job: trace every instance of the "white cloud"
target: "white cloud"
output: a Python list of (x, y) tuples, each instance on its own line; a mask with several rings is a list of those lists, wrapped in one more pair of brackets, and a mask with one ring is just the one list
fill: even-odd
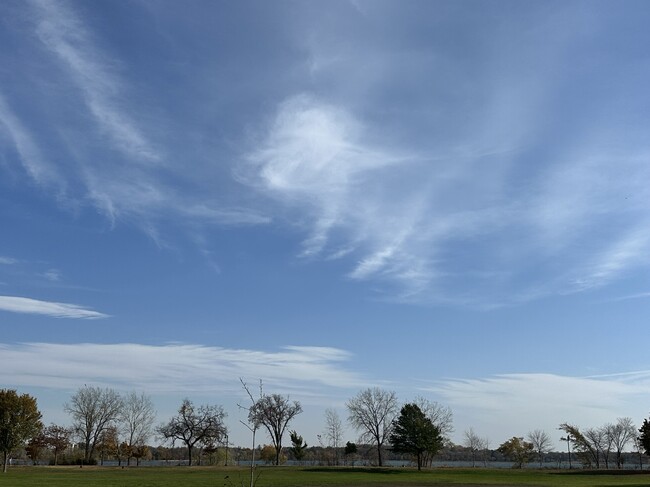
[(642, 228), (637, 229), (618, 239), (607, 249), (600, 254), (580, 278), (576, 280), (575, 285), (580, 289), (587, 289), (600, 286), (619, 276), (626, 270), (634, 266), (647, 266), (650, 262), (648, 255), (650, 248), (650, 231), (646, 225)]
[(90, 319), (105, 318), (109, 316), (107, 315), (79, 305), (73, 304), (45, 301), (22, 297), (12, 296), (0, 296), (0, 310), (5, 311), (19, 313), (44, 315), (57, 318)]
[[(244, 179), (269, 194), (291, 210), (298, 209), (305, 213), (309, 235), (304, 242), (303, 256), (321, 256), (326, 248), (333, 247), (327, 254), (326, 259), (338, 258), (361, 252), (366, 254), (350, 274), (351, 278), (362, 279), (383, 275), (398, 278), (412, 272), (416, 267), (425, 281), (429, 279), (428, 255), (413, 252), (413, 247), (422, 244), (417, 235), (430, 232), (429, 223), (424, 220), (427, 195), (417, 190), (410, 194), (413, 188), (398, 189), (386, 184), (386, 180), (400, 173), (391, 171), (408, 170), (419, 162), (411, 155), (378, 147), (364, 141), (364, 128), (345, 110), (326, 104), (308, 95), (299, 95), (282, 103), (261, 147), (248, 155), (248, 171)], [(384, 192), (393, 190), (395, 195), (387, 196)], [(406, 198), (400, 204), (395, 200), (401, 197)]]
[(270, 217), (245, 208), (222, 208), (211, 206), (205, 202), (202, 202), (191, 205), (180, 207), (178, 211), (192, 218), (198, 218), (205, 221), (211, 221), (215, 223), (235, 225), (266, 224), (271, 221)]
[(17, 262), (19, 261), (13, 258), (0, 256), (0, 265), (11, 265), (19, 263)]
[(79, 343), (75, 344), (30, 343), (18, 345), (1, 345), (0, 366), (8, 378), (6, 382), (18, 386), (69, 389), (84, 383), (129, 389), (142, 389), (153, 394), (175, 393), (179, 394), (220, 392), (229, 391), (240, 394), (239, 377), (254, 381), (261, 379), (270, 387), (283, 393), (295, 393), (304, 396), (323, 396), (329, 388), (360, 388), (365, 382), (361, 376), (346, 369), (344, 364), (352, 358), (347, 351), (325, 347), (286, 347), (278, 353), (245, 349), (233, 349), (187, 344), (150, 345), (126, 343), (112, 344)]
[(61, 280), (61, 272), (57, 269), (48, 269), (43, 275), (46, 279), (52, 282), (57, 282)]
[(455, 432), (460, 439), (465, 428), (470, 426), (491, 437), (493, 446), (514, 435), (524, 435), (530, 430), (541, 428), (550, 433), (562, 423), (567, 422), (583, 427), (594, 427), (615, 421), (616, 417), (630, 416), (637, 422), (647, 414), (646, 405), (650, 397), (650, 370), (631, 373), (604, 376), (574, 377), (549, 374), (509, 374), (480, 379), (452, 379), (443, 381), (428, 390), (439, 394), (443, 401), (451, 406), (454, 411), (456, 424), (462, 424), (463, 430)]
[(650, 298), (650, 292), (640, 292), (642, 293), (637, 293), (629, 295), (615, 297), (610, 299), (610, 301), (616, 302), (617, 301), (621, 301), (637, 299), (641, 299)]
[(35, 181), (42, 184), (61, 183), (60, 179), (49, 163), (44, 159), (36, 142), (31, 135), (8, 105), (0, 92), (0, 125), (4, 127), (15, 147), (24, 168)]

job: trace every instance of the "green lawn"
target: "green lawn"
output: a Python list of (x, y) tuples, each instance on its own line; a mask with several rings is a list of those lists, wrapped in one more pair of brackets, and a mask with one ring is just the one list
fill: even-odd
[[(383, 486), (403, 487), (500, 485), (505, 486), (554, 486), (583, 487), (650, 486), (650, 473), (626, 472), (545, 471), (496, 469), (436, 469), (419, 472), (413, 469), (401, 468), (304, 468), (291, 467), (260, 467), (257, 487)], [(12, 467), (8, 473), (0, 476), (0, 486), (91, 487), (249, 487), (249, 472), (243, 468), (179, 467), (151, 468), (147, 467), (136, 468), (67, 467)]]

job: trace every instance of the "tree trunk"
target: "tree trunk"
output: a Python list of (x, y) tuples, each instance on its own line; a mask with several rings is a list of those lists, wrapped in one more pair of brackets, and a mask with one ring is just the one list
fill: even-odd
[(378, 441), (377, 445), (378, 457), (378, 465), (379, 467), (383, 466), (382, 457), (381, 446)]
[(9, 452), (5, 451), (3, 453), (3, 472), (6, 473), (7, 471), (7, 459), (8, 453)]
[(188, 444), (188, 466), (191, 466), (192, 464), (192, 446)]

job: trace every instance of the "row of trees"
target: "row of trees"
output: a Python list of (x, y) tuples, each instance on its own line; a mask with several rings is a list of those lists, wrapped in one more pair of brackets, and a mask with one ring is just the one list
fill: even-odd
[[(184, 400), (175, 416), (162, 425), (154, 427), (155, 411), (151, 400), (147, 395), (133, 392), (122, 395), (112, 389), (84, 386), (77, 391), (63, 407), (72, 418), (72, 426), (68, 428), (52, 424), (44, 429), (35, 399), (28, 395), (18, 396), (15, 391), (2, 391), (0, 409), (3, 430), (0, 447), (5, 459), (12, 450), (25, 445), (29, 455), (34, 461), (43, 448), (53, 451), (55, 465), (59, 453), (67, 448), (75, 438), (83, 451), (83, 463), (92, 463), (98, 452), (126, 459), (128, 465), (132, 458), (140, 459), (148, 447), (147, 442), (155, 434), (172, 442), (181, 441), (187, 449), (190, 466), (194, 449), (210, 450), (227, 440), (228, 432), (224, 422), (226, 414), (221, 406), (206, 405), (196, 406), (188, 399)], [(443, 440), (443, 435), (451, 432), (451, 410), (421, 398), (403, 407), (399, 418), (396, 394), (375, 388), (363, 391), (347, 403), (350, 424), (361, 432), (360, 441), (370, 440), (377, 448), (378, 465), (383, 465), (382, 448), (389, 438), (395, 452), (413, 453), (416, 457), (419, 466), (436, 452)], [(259, 397), (255, 398), (246, 385), (242, 383), (251, 401), (245, 408), (248, 412), (246, 425), (253, 434), (252, 465), (255, 453), (255, 434), (261, 426), (267, 431), (275, 453), (275, 463), (279, 464), (282, 451), (282, 441), (289, 424), (302, 410), (300, 403), (278, 394), (265, 394), (260, 381)], [(335, 410), (327, 409), (325, 419), (325, 431), (317, 437), (322, 446), (328, 446), (338, 455), (343, 439), (343, 424)], [(294, 430), (291, 434), (293, 455), (298, 459), (308, 446)], [(354, 443), (347, 442), (346, 451), (355, 449)]]
[[(452, 431), (451, 411), (434, 402), (419, 398), (412, 403), (404, 405), (398, 415), (398, 402), (394, 392), (369, 387), (347, 402), (350, 423), (361, 432), (360, 440), (375, 444), (378, 465), (383, 465), (382, 448), (386, 442), (394, 452), (413, 454), (419, 468), (441, 448), (446, 435)], [(572, 449), (584, 466), (591, 468), (610, 468), (611, 463), (620, 469), (623, 465), (623, 453), (630, 444), (640, 455), (644, 452), (650, 455), (650, 420), (646, 419), (640, 429), (636, 429), (631, 418), (625, 417), (597, 428), (580, 429), (574, 425), (563, 423), (559, 427), (566, 435), (561, 439), (566, 441), (570, 462)], [(541, 467), (545, 455), (551, 451), (554, 443), (546, 432), (538, 429), (528, 433), (527, 437), (513, 437), (501, 444), (497, 450), (520, 467), (537, 457)], [(472, 453), (472, 460), (475, 465), (477, 453), (489, 450), (489, 441), (479, 436), (471, 428), (464, 433), (465, 445)]]
[[(567, 453), (570, 468), (572, 454), (578, 458), (583, 466), (599, 469), (603, 466), (608, 470), (613, 463), (620, 470), (623, 466), (623, 454), (628, 445), (632, 445), (639, 455), (650, 453), (650, 423), (645, 419), (643, 425), (638, 431), (630, 417), (617, 418), (616, 423), (608, 423), (603, 426), (581, 430), (578, 426), (563, 422), (558, 428), (566, 434), (560, 440), (567, 442)], [(528, 433), (527, 437), (513, 437), (503, 443), (499, 446), (498, 451), (513, 461), (516, 467), (520, 467), (537, 457), (541, 468), (545, 456), (552, 451), (554, 443), (546, 432), (539, 430), (535, 430)], [(465, 434), (465, 444), (474, 451), (487, 450), (487, 440), (479, 438), (470, 428)]]
[[(204, 452), (215, 452), (219, 445), (228, 444), (228, 430), (225, 424), (226, 413), (221, 406), (209, 405), (195, 406), (188, 398), (183, 401), (177, 413), (168, 422), (155, 426), (155, 413), (151, 399), (146, 395), (133, 392), (122, 395), (111, 389), (84, 386), (75, 393), (64, 407), (73, 420), (71, 429), (53, 424), (44, 428), (34, 397), (25, 394), (19, 395), (13, 390), (0, 390), (0, 450), (3, 454), (5, 470), (7, 455), (14, 449), (24, 447), (34, 461), (44, 447), (52, 452), (56, 465), (58, 455), (75, 439), (83, 451), (83, 461), (90, 464), (98, 454), (108, 454), (128, 461), (141, 458), (148, 449), (147, 443), (154, 434), (171, 442), (181, 442), (187, 450), (189, 464), (193, 464), (193, 450), (198, 447)], [(387, 448), (398, 454), (412, 455), (419, 468), (432, 461), (434, 455), (446, 444), (453, 429), (451, 409), (421, 398), (400, 406), (395, 392), (369, 387), (347, 401), (348, 422), (359, 434), (358, 441), (375, 448), (377, 465), (384, 465), (383, 451)], [(623, 452), (630, 443), (636, 445), (636, 451), (650, 452), (650, 422), (646, 419), (638, 432), (630, 418), (619, 418), (615, 423), (583, 430), (565, 422), (559, 427), (565, 434), (570, 462), (572, 450), (586, 466), (598, 468), (614, 463), (618, 468), (622, 467)], [(257, 398), (242, 380), (251, 403), (240, 407), (247, 412), (247, 420), (241, 422), (252, 432), (251, 470), (255, 462), (255, 435), (260, 428), (264, 429), (271, 441), (275, 464), (279, 464), (282, 457), (283, 439), (290, 423), (302, 410), (300, 403), (282, 395), (264, 393), (261, 381)], [(521, 466), (537, 456), (541, 466), (545, 454), (551, 450), (553, 443), (546, 432), (534, 430), (525, 437), (513, 437), (499, 446), (498, 451)], [(325, 429), (318, 439), (320, 446), (336, 455), (332, 463), (337, 465), (343, 449), (344, 424), (334, 409), (325, 411)], [(478, 453), (488, 451), (489, 443), (471, 428), (464, 433), (465, 446), (472, 454), (473, 463)], [(295, 430), (290, 432), (292, 456), (299, 461), (304, 457), (308, 445)], [(345, 451), (351, 450), (356, 444), (348, 442)]]

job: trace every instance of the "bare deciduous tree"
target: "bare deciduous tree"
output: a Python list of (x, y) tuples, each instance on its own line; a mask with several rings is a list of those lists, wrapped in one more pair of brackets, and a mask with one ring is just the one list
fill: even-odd
[(552, 445), (552, 441), (549, 435), (543, 430), (536, 429), (530, 432), (529, 432), (527, 437), (529, 442), (533, 445), (534, 450), (538, 456), (540, 468), (543, 464), (544, 456), (551, 451)]
[(608, 457), (604, 453), (607, 442), (607, 426), (599, 428), (588, 428), (583, 433), (586, 441), (592, 445), (591, 454), (594, 460), (596, 468), (600, 468), (601, 455), (605, 458), (607, 463)]
[(328, 446), (333, 447), (335, 454), (335, 464), (338, 465), (339, 461), (339, 456), (338, 449), (341, 445), (343, 436), (343, 426), (340, 418), (336, 410), (329, 408), (325, 412), (325, 427), (324, 436), (327, 441)]
[[(257, 479), (255, 476), (255, 458), (256, 432), (260, 425), (257, 419), (251, 414), (256, 402), (246, 382), (240, 377), (240, 382), (250, 401), (250, 405), (246, 406), (238, 404), (239, 409), (248, 411), (247, 418), (247, 422), (240, 420), (240, 422), (251, 432), (252, 436), (251, 461), (250, 466), (250, 487), (254, 487)], [(259, 384), (260, 394), (260, 398), (263, 393), (263, 387), (261, 379)]]
[(84, 386), (78, 390), (64, 406), (66, 412), (72, 416), (74, 433), (80, 438), (84, 446), (84, 459), (87, 463), (93, 457), (96, 445), (102, 433), (118, 419), (122, 404), (122, 400), (119, 394), (111, 388), (102, 389), (98, 387)]
[(382, 446), (390, 435), (393, 421), (398, 413), (398, 404), (395, 392), (382, 390), (376, 387), (361, 391), (358, 395), (348, 401), (346, 405), (349, 412), (349, 422), (353, 427), (361, 432), (360, 441), (367, 441), (376, 444), (378, 459), (378, 465), (382, 467)]
[(282, 438), (288, 424), (296, 415), (302, 412), (302, 407), (299, 402), (295, 401), (291, 402), (288, 397), (277, 394), (268, 395), (261, 392), (261, 396), (252, 407), (249, 412), (249, 422), (263, 425), (266, 428), (270, 438), (276, 450), (276, 455), (275, 464), (279, 466), (282, 446)]
[(604, 436), (603, 453), (604, 458), (605, 462), (605, 468), (609, 470), (609, 464), (611, 453), (614, 447), (614, 424), (608, 423), (601, 428), (603, 431)]
[(220, 442), (226, 430), (223, 420), (226, 414), (221, 406), (217, 406), (203, 405), (197, 408), (193, 404), (189, 399), (185, 399), (178, 411), (178, 414), (171, 419), (168, 423), (161, 425), (158, 429), (159, 434), (166, 439), (179, 440), (185, 444), (188, 450), (189, 465), (192, 465), (192, 453), (193, 449), (196, 444), (208, 444)]
[(123, 398), (123, 406), (120, 415), (120, 420), (128, 448), (127, 457), (127, 465), (130, 465), (131, 453), (143, 447), (153, 432), (153, 426), (156, 414), (150, 397), (143, 393), (137, 394), (134, 390)]
[(450, 407), (442, 405), (435, 401), (431, 401), (419, 395), (412, 403), (416, 404), (425, 415), (439, 430), (441, 434), (445, 439), (449, 439), (449, 436), (454, 432), (453, 423), (453, 413)]
[(464, 432), (464, 440), (463, 445), (468, 448), (469, 448), (472, 456), (472, 466), (475, 467), (476, 465), (476, 454), (480, 451), (487, 449), (488, 441), (476, 434), (472, 427)]
[(618, 418), (616, 424), (613, 425), (612, 432), (612, 443), (616, 451), (616, 458), (617, 468), (622, 468), (622, 454), (625, 448), (633, 439), (636, 435), (636, 428), (631, 418), (627, 417), (622, 418)]

